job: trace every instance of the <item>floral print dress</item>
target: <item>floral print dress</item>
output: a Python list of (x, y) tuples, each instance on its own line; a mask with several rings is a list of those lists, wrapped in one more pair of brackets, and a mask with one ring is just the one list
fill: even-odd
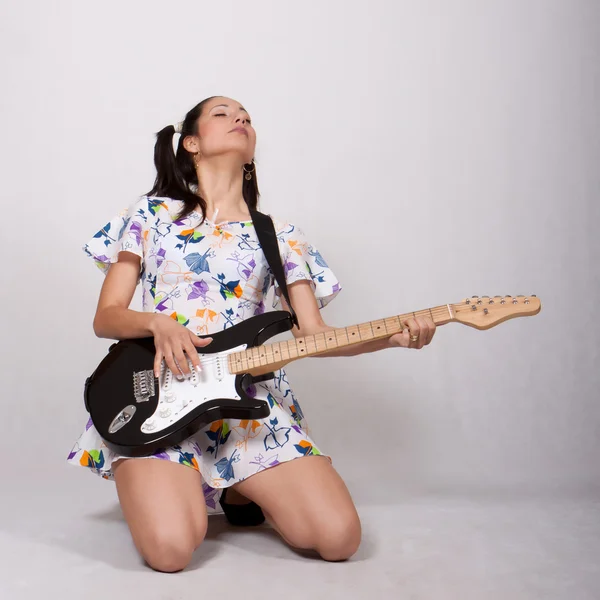
[[(271, 287), (275, 286), (272, 308), (281, 309), (279, 290), (260, 246), (252, 221), (213, 223), (207, 219), (201, 224), (201, 214), (195, 211), (183, 219), (176, 219), (185, 204), (169, 198), (143, 196), (111, 220), (82, 247), (104, 275), (123, 251), (132, 252), (141, 258), (139, 281), (142, 285), (143, 310), (164, 313), (197, 334), (210, 335), (265, 311), (265, 299)], [(321, 454), (310, 434), (306, 419), (289, 383), (285, 370), (275, 371), (275, 379), (253, 384), (247, 392), (269, 402), (271, 413), (267, 418), (256, 420), (224, 419), (210, 423), (179, 444), (156, 452), (151, 458), (174, 461), (195, 469), (201, 473), (208, 512), (216, 512), (220, 490), (265, 469), (302, 456)], [(274, 219), (287, 285), (300, 280), (310, 281), (320, 309), (329, 303), (342, 288), (317, 249), (307, 241), (302, 231), (292, 224)], [(111, 464), (121, 457), (106, 446), (90, 420), (66, 459), (70, 464), (83, 466), (106, 479), (113, 479)]]

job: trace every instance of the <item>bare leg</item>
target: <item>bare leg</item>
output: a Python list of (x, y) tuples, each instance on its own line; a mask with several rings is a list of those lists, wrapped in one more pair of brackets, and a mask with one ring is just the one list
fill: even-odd
[(136, 547), (149, 566), (158, 571), (173, 572), (182, 570), (189, 562), (193, 552), (203, 541), (207, 527), (207, 515), (200, 474), (190, 467), (164, 460), (153, 459), (123, 459), (118, 461), (114, 468), (115, 479), (120, 504)]
[(324, 560), (337, 561), (347, 559), (355, 553), (360, 543), (361, 535), (361, 525), (356, 509), (346, 486), (327, 458), (319, 455), (299, 458), (265, 470), (234, 485), (236, 491), (260, 505), (268, 521), (290, 545), (297, 548), (316, 550)]

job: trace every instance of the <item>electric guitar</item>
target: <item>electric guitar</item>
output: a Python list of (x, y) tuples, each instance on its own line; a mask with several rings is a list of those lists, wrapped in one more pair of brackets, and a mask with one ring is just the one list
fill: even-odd
[(190, 379), (177, 380), (164, 361), (158, 378), (153, 373), (155, 350), (153, 337), (122, 340), (111, 345), (107, 354), (85, 383), (84, 400), (94, 426), (109, 448), (124, 456), (134, 457), (147, 455), (180, 442), (210, 422), (224, 418), (243, 419), (262, 419), (270, 414), (269, 402), (249, 396), (247, 390), (253, 382), (274, 378), (274, 372), (292, 361), (367, 341), (384, 338), (403, 331), (403, 320), (418, 316), (429, 316), (437, 326), (457, 322), (483, 331), (512, 318), (535, 315), (541, 311), (541, 301), (534, 295), (529, 297), (521, 296), (472, 297), (455, 304), (450, 304), (265, 345), (266, 340), (292, 329), (294, 323), (288, 311), (274, 311), (255, 316), (232, 327), (211, 335), (213, 342), (198, 351), (203, 371), (198, 373), (187, 359), (192, 373)]

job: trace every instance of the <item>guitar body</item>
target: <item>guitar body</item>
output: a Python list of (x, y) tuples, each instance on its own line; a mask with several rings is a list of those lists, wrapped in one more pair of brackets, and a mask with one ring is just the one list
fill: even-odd
[(232, 375), (227, 367), (228, 354), (260, 345), (273, 336), (289, 331), (293, 325), (290, 313), (283, 311), (274, 311), (255, 316), (227, 329), (209, 336), (213, 341), (199, 351), (202, 367), (201, 374), (192, 369), (192, 378), (178, 381), (164, 362), (160, 377), (156, 378), (153, 372), (155, 353), (153, 337), (123, 340), (112, 345), (108, 353), (85, 383), (85, 406), (97, 431), (110, 449), (121, 455), (131, 457), (148, 456), (157, 450), (179, 443), (209, 423), (223, 418), (246, 419), (266, 418), (270, 413), (268, 402), (250, 397), (245, 391), (252, 382), (273, 378), (273, 372), (256, 378), (247, 373)]

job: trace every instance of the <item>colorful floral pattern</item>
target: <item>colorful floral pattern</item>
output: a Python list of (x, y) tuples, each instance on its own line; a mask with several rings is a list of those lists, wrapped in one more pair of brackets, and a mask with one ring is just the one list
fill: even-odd
[[(201, 215), (195, 212), (183, 219), (176, 218), (184, 203), (172, 199), (143, 196), (111, 220), (84, 245), (83, 249), (104, 274), (118, 260), (120, 251), (132, 252), (141, 258), (139, 280), (142, 286), (143, 310), (164, 313), (197, 334), (210, 334), (233, 326), (248, 318), (265, 312), (265, 299), (270, 289), (275, 286), (272, 307), (280, 310), (279, 290), (263, 254), (251, 221), (216, 224), (206, 220), (201, 224)], [(271, 414), (263, 420), (222, 420), (211, 423), (180, 444), (155, 453), (151, 458), (174, 461), (200, 471), (208, 512), (218, 511), (219, 490), (268, 468), (301, 456), (321, 454), (311, 437), (305, 417), (282, 369), (276, 372), (274, 379), (252, 385), (248, 392), (269, 402)], [(342, 288), (317, 249), (307, 241), (302, 231), (292, 224), (274, 219), (287, 284), (302, 280), (310, 281), (320, 309), (328, 304)], [(113, 479), (111, 465), (119, 456), (107, 448), (89, 420), (67, 458), (70, 464), (84, 466), (106, 479)]]

